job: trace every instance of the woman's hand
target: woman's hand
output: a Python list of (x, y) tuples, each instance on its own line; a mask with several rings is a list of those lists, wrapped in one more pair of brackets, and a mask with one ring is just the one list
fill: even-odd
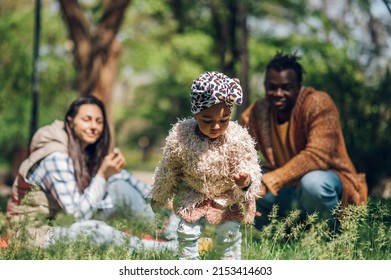
[(251, 185), (251, 180), (249, 175), (246, 173), (241, 172), (238, 174), (232, 174), (232, 177), (235, 182), (235, 183), (238, 187), (242, 189), (245, 188), (249, 187), (250, 183)]
[(98, 175), (106, 179), (106, 180), (111, 176), (120, 172), (124, 167), (126, 163), (126, 161), (123, 155), (120, 151), (115, 151), (117, 152), (112, 152), (107, 155), (104, 159), (97, 173), (97, 175)]

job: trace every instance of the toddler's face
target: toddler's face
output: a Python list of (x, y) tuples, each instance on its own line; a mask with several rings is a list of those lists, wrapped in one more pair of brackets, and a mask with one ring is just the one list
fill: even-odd
[(198, 126), (201, 132), (205, 137), (214, 139), (217, 138), (225, 133), (228, 127), (231, 114), (231, 112), (226, 104), (223, 102), (212, 106), (202, 111), (195, 115), (195, 119), (197, 120)]

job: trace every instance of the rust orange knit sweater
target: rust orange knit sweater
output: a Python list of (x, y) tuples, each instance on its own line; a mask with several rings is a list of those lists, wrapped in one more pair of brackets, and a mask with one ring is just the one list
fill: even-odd
[(279, 189), (283, 186), (293, 182), (312, 170), (333, 170), (337, 173), (343, 184), (342, 205), (353, 204), (358, 205), (366, 202), (368, 190), (364, 174), (356, 172), (347, 152), (340, 124), (338, 111), (334, 103), (328, 94), (309, 87), (303, 87), (299, 95), (290, 118), (289, 139), (296, 155), (283, 166), (277, 168), (273, 152), (269, 114), (269, 105), (266, 99), (259, 100), (252, 104), (242, 115), (242, 124), (249, 128), (250, 134), (255, 138), (257, 147), (262, 153), (273, 170), (263, 176), (262, 180), (271, 191)]

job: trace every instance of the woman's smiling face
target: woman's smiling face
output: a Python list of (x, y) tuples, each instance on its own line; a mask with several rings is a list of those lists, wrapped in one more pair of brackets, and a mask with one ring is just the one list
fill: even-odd
[(101, 110), (97, 105), (93, 104), (84, 104), (79, 108), (78, 112), (74, 118), (71, 123), (71, 127), (72, 127), (76, 135), (80, 140), (83, 148), (87, 147), (88, 145), (93, 144), (98, 140), (101, 135), (104, 128), (104, 123), (103, 114)]

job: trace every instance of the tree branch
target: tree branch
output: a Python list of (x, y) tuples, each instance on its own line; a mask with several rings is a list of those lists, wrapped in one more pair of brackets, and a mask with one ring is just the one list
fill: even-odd
[(61, 12), (66, 23), (68, 27), (69, 36), (75, 45), (74, 53), (76, 57), (76, 62), (78, 63), (82, 62), (82, 58), (87, 58), (90, 51), (90, 26), (77, 0), (59, 0), (61, 8)]
[(131, 0), (117, 0), (115, 1), (107, 1), (107, 5), (105, 8), (104, 13), (101, 19), (100, 19), (98, 28), (94, 37), (94, 45), (98, 47), (98, 52), (104, 50), (108, 51), (110, 46), (118, 32), (124, 18), (124, 16), (127, 6), (130, 4)]

